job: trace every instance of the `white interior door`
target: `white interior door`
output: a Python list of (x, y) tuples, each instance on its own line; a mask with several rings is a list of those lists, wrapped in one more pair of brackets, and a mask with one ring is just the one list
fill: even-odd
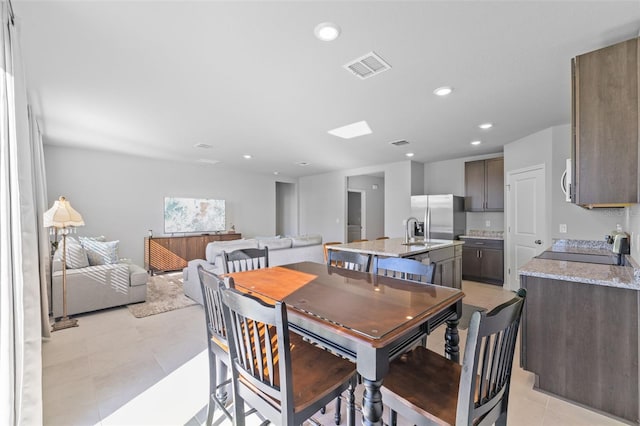
[(545, 241), (547, 234), (545, 183), (545, 164), (509, 172), (507, 176), (507, 197), (508, 201), (507, 222), (507, 268), (506, 272), (508, 287), (514, 290), (519, 287), (518, 268), (543, 251), (551, 242)]

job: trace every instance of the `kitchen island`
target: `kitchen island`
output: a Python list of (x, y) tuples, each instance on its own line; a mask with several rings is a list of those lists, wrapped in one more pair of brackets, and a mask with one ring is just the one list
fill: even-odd
[[(521, 348), (521, 367), (535, 374), (535, 388), (593, 408), (637, 424), (640, 418), (639, 397), (639, 330), (640, 284), (637, 265), (629, 255), (625, 261), (632, 266), (588, 262), (605, 261), (612, 251), (598, 242), (573, 242), (557, 244), (519, 268), (521, 286), (528, 291), (522, 321)], [(583, 261), (557, 260), (553, 259), (580, 259)]]
[(432, 239), (426, 241), (418, 239), (410, 243), (405, 243), (403, 238), (392, 238), (388, 239), (357, 242), (327, 246), (327, 250), (340, 250), (368, 254), (383, 257), (401, 257), (414, 259), (427, 263), (436, 263), (436, 270), (434, 280), (434, 284), (461, 289), (462, 277), (462, 247), (464, 241)]

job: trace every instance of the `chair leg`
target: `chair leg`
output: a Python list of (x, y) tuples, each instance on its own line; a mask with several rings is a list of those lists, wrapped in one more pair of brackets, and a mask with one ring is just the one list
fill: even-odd
[(497, 420), (496, 419), (495, 426), (506, 426), (507, 424), (507, 413), (505, 412), (503, 412)]
[(233, 422), (234, 426), (245, 426), (244, 400), (234, 391), (233, 417)]
[(335, 423), (336, 425), (340, 425), (341, 421), (341, 398), (337, 396), (336, 400), (335, 413), (334, 417)]
[(426, 348), (427, 346), (427, 336), (426, 334), (422, 337), (421, 341), (421, 345)]
[[(216, 359), (216, 369), (217, 383), (222, 384), (227, 378), (227, 368), (226, 364), (219, 359)], [(226, 406), (228, 395), (226, 388), (226, 386), (220, 385), (216, 385), (216, 397), (219, 402), (223, 407)]]
[(351, 381), (348, 389), (347, 396), (347, 426), (355, 426), (355, 390), (356, 386), (357, 378), (354, 377)]
[(209, 426), (213, 423), (213, 421), (216, 405), (214, 399), (216, 397), (217, 387), (217, 377), (216, 358), (210, 350), (209, 357), (209, 394), (207, 412), (207, 416), (206, 425)]

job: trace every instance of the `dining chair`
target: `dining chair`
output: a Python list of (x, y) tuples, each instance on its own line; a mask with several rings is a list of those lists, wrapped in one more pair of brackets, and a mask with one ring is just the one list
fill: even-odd
[(385, 258), (374, 255), (372, 273), (378, 275), (390, 276), (390, 277), (432, 284), (435, 274), (435, 263), (425, 264), (417, 260), (404, 258), (390, 257)]
[(342, 242), (326, 242), (323, 244), (324, 258), (325, 262), (327, 262), (328, 256), (328, 248), (327, 246), (333, 245), (342, 244)]
[(369, 272), (371, 261), (371, 255), (367, 254), (337, 250), (328, 249), (327, 265), (346, 269), (364, 272)]
[(469, 326), (462, 365), (448, 359), (421, 346), (397, 358), (391, 364), (381, 389), (383, 402), (391, 409), (390, 425), (396, 425), (395, 412), (399, 413), (410, 422), (417, 425), (436, 424), (461, 425), (506, 425), (508, 400), (513, 360), (519, 324), (526, 296), (526, 290), (520, 289), (512, 299), (488, 312), (474, 312)]
[[(300, 425), (333, 399), (338, 397), (347, 389), (350, 393), (349, 401), (353, 401), (356, 370), (353, 363), (303, 340), (299, 335), (289, 332), (286, 306), (284, 302), (269, 304), (253, 296), (230, 288), (221, 290), (224, 307), (225, 322), (231, 330), (230, 351), (232, 383), (236, 425), (244, 425), (244, 418), (240, 409), (244, 400), (272, 423), (278, 425)], [(355, 406), (350, 402), (348, 409), (348, 424), (352, 426), (355, 422)]]
[(235, 272), (239, 272), (264, 268), (269, 266), (268, 246), (263, 249), (253, 248), (240, 249), (230, 252), (222, 251), (223, 265), (224, 274)]
[[(206, 323), (209, 365), (209, 395), (206, 424), (211, 426), (216, 407), (220, 409), (229, 420), (233, 419), (232, 414), (227, 410), (228, 395), (226, 390), (232, 379), (227, 379), (229, 362), (228, 345), (228, 338), (223, 316), (223, 307), (219, 289), (228, 285), (234, 287), (233, 278), (227, 278), (227, 284), (218, 276), (199, 265), (198, 270), (201, 286)], [(256, 410), (250, 410), (247, 414)]]

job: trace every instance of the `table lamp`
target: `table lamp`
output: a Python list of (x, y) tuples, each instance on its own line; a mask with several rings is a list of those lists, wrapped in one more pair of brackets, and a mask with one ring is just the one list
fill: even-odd
[(61, 196), (48, 211), (44, 212), (43, 226), (47, 228), (55, 228), (58, 233), (62, 234), (62, 272), (63, 294), (63, 317), (55, 321), (52, 327), (52, 331), (56, 331), (72, 327), (77, 327), (78, 323), (77, 319), (69, 319), (67, 312), (66, 268), (66, 235), (72, 231), (74, 227), (84, 226), (84, 222), (81, 215), (73, 209), (65, 197)]

